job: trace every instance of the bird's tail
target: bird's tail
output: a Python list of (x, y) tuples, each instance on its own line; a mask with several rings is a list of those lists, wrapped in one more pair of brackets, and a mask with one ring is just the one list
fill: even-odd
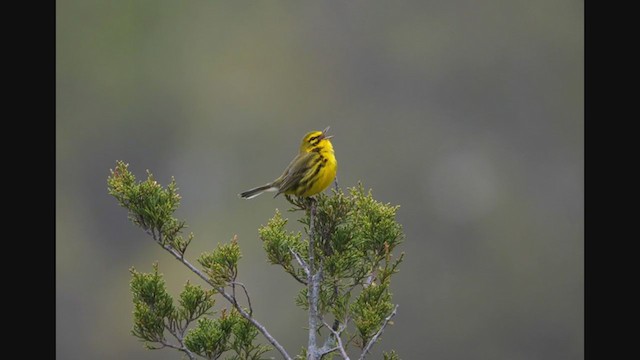
[(255, 197), (261, 194), (266, 191), (276, 191), (279, 189), (271, 184), (273, 183), (270, 183), (265, 185), (254, 188), (243, 192), (239, 194), (240, 197), (246, 199), (250, 199)]

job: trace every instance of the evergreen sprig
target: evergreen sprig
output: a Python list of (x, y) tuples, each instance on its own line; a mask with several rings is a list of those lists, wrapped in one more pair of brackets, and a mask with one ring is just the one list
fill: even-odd
[(213, 297), (214, 293), (212, 290), (206, 291), (199, 286), (190, 284), (187, 280), (184, 290), (180, 295), (179, 300), (179, 306), (177, 309), (177, 313), (178, 317), (188, 323), (193, 321), (208, 313), (215, 303), (215, 299)]
[(240, 248), (235, 237), (227, 244), (219, 244), (214, 251), (202, 253), (198, 260), (199, 263), (204, 267), (204, 271), (209, 275), (211, 281), (219, 287), (223, 287), (235, 281), (238, 273), (238, 262), (241, 257)]
[[(290, 211), (305, 210), (305, 215), (299, 220), (304, 226), (307, 237), (315, 236), (314, 248), (316, 268), (311, 269), (307, 266), (309, 239), (286, 230), (287, 220), (277, 211), (272, 219), (258, 231), (270, 263), (281, 266), (298, 281), (306, 271), (321, 271), (321, 279), (318, 306), (321, 317), (330, 317), (335, 320), (327, 328), (332, 336), (339, 328), (346, 334), (350, 325), (354, 327), (355, 335), (350, 337), (347, 342), (356, 344), (360, 349), (367, 350), (378, 338), (374, 338), (389, 322), (388, 317), (395, 315), (395, 307), (391, 301), (390, 282), (392, 275), (398, 272), (398, 267), (404, 256), (404, 252), (395, 258), (393, 252), (404, 238), (401, 225), (394, 218), (399, 207), (375, 201), (371, 191), (365, 192), (362, 184), (348, 189), (348, 195), (340, 190), (332, 190), (332, 195), (318, 194), (314, 203), (296, 197), (288, 197), (294, 207)], [(303, 287), (295, 298), (296, 306), (309, 310), (309, 288)], [(314, 206), (313, 229), (311, 210)], [(301, 261), (294, 261), (297, 254)], [(327, 345), (332, 341), (329, 337)]]
[[(398, 306), (392, 303), (391, 278), (397, 273), (405, 253), (396, 256), (394, 251), (404, 238), (401, 225), (395, 219), (398, 207), (376, 201), (360, 184), (344, 193), (341, 189), (333, 189), (331, 195), (319, 194), (312, 198), (286, 197), (294, 207), (290, 211), (302, 211), (303, 233), (287, 230), (288, 220), (278, 211), (258, 232), (269, 263), (280, 266), (303, 286), (295, 299), (296, 304), (309, 312), (309, 345), (295, 358), (318, 359), (349, 358), (348, 347), (356, 348), (363, 360), (395, 316)], [(156, 262), (151, 273), (141, 273), (132, 268), (131, 289), (134, 304), (132, 334), (144, 342), (148, 349), (172, 348), (182, 352), (191, 360), (200, 357), (208, 359), (259, 359), (273, 347), (257, 343), (256, 339), (259, 332), (287, 360), (293, 359), (276, 339), (253, 316), (249, 294), (244, 284), (238, 282), (238, 263), (242, 255), (236, 238), (218, 245), (213, 251), (202, 253), (198, 260), (202, 271), (185, 259), (185, 253), (194, 235), (182, 235), (187, 223), (174, 217), (181, 200), (174, 178), (166, 187), (161, 186), (148, 170), (146, 181), (137, 181), (124, 162), (118, 161), (107, 180), (108, 190), (128, 212), (130, 220), (145, 231), (160, 245), (210, 286), (209, 290), (187, 282), (175, 301), (167, 291)], [(231, 304), (231, 309), (223, 309), (217, 318), (212, 310), (217, 293)], [(241, 306), (236, 295), (236, 288), (242, 289), (249, 309)], [(384, 360), (399, 360), (398, 354), (393, 351), (384, 354)], [(323, 346), (316, 344), (323, 332), (325, 338)]]
[(147, 180), (140, 182), (136, 182), (136, 178), (128, 169), (128, 164), (118, 160), (107, 181), (109, 194), (115, 197), (121, 206), (127, 208), (129, 212), (129, 219), (144, 230), (154, 236), (161, 245), (171, 247), (183, 256), (188, 246), (193, 239), (193, 233), (189, 234), (186, 238), (181, 234), (186, 225), (185, 221), (172, 217), (179, 206), (181, 197), (177, 192), (178, 188), (174, 177), (165, 189), (156, 181), (151, 173), (147, 169)]
[(390, 351), (392, 352), (383, 352), (383, 360), (400, 360), (400, 357), (396, 354), (395, 350)]
[[(158, 264), (154, 263), (152, 273), (141, 273), (132, 268), (130, 271), (132, 275), (130, 286), (133, 295), (134, 311), (134, 323), (132, 334), (145, 342), (145, 346), (150, 349), (157, 349), (165, 347), (175, 348), (191, 355), (189, 349), (183, 344), (183, 337), (190, 323), (201, 316), (208, 313), (214, 304), (211, 292), (204, 290), (199, 286), (186, 283), (184, 289), (179, 296), (178, 306), (175, 306), (172, 297), (167, 293), (163, 277), (158, 271)], [(177, 343), (173, 343), (166, 339), (168, 334), (174, 337)]]
[(237, 311), (233, 310), (228, 314), (223, 310), (221, 316), (216, 319), (203, 318), (198, 321), (198, 325), (189, 333), (185, 339), (185, 343), (189, 349), (200, 356), (210, 359), (217, 359), (225, 352), (229, 351), (232, 353), (225, 359), (259, 360), (263, 354), (271, 349), (270, 347), (254, 343), (258, 333), (254, 326), (241, 316)]
[(285, 231), (287, 220), (283, 218), (277, 208), (275, 215), (266, 225), (258, 229), (259, 236), (263, 243), (263, 247), (267, 255), (268, 261), (272, 264), (281, 265), (285, 271), (300, 283), (306, 284), (305, 274), (302, 269), (295, 266), (296, 256), (306, 251), (308, 247), (308, 242), (301, 241), (301, 234)]
[(171, 296), (166, 292), (165, 283), (162, 277), (158, 272), (158, 266), (155, 262), (153, 273), (146, 274), (137, 272), (134, 268), (131, 269), (132, 279), (130, 283), (130, 287), (133, 295), (134, 311), (134, 326), (132, 330), (132, 334), (141, 340), (147, 342), (148, 348), (152, 342), (161, 344), (165, 339), (164, 333), (166, 325), (174, 321), (175, 310)]

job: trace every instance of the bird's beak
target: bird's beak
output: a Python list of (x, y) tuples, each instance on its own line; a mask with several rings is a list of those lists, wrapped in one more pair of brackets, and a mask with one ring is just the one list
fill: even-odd
[(323, 134), (323, 138), (325, 139), (329, 139), (333, 137), (335, 135), (328, 135), (327, 137), (327, 133), (330, 127), (331, 126), (327, 126), (322, 132)]

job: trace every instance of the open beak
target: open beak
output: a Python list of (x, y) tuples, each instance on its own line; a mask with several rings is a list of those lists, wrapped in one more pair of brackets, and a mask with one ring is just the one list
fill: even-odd
[(329, 139), (333, 137), (335, 135), (327, 135), (328, 129), (329, 131), (330, 126), (328, 126), (322, 131), (323, 135), (324, 140), (325, 139)]

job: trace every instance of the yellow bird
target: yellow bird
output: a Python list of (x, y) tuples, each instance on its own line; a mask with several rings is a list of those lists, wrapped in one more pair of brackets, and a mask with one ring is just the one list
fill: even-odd
[(281, 176), (272, 182), (246, 191), (238, 195), (242, 198), (249, 199), (256, 197), (266, 191), (273, 191), (277, 192), (274, 198), (281, 193), (303, 197), (308, 197), (321, 192), (330, 186), (336, 175), (337, 171), (337, 162), (332, 144), (329, 139), (334, 136), (327, 136), (328, 127), (322, 131), (313, 131), (306, 134), (302, 139), (298, 155), (294, 158), (284, 171)]

